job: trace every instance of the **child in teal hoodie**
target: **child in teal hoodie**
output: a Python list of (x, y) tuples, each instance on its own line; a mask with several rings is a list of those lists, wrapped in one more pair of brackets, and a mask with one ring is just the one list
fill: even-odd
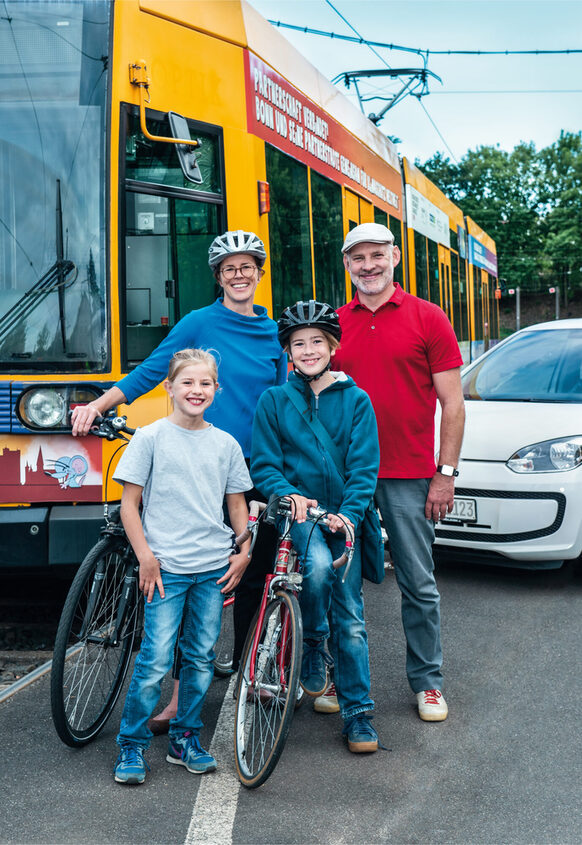
[[(311, 300), (286, 309), (278, 323), (278, 337), (294, 364), (288, 387), (274, 387), (264, 392), (258, 403), (253, 428), (251, 472), (255, 485), (266, 496), (285, 496), (293, 500), (296, 519), (290, 534), (303, 563), (303, 582), (300, 597), (304, 629), (304, 651), (300, 683), (308, 694), (319, 697), (328, 685), (328, 657), (324, 648), (327, 639), (334, 665), (334, 681), (349, 749), (354, 752), (377, 751), (379, 740), (368, 715), (375, 705), (370, 696), (368, 644), (363, 612), (360, 542), (360, 528), (364, 513), (375, 491), (379, 462), (377, 424), (369, 397), (346, 374), (330, 372), (331, 359), (342, 335), (337, 315), (329, 305)], [(308, 413), (324, 426), (344, 460), (344, 478), (286, 391), (297, 391)], [(356, 537), (354, 558), (344, 583), (342, 570), (334, 570), (331, 562), (343, 552), (344, 536), (336, 533), (347, 522)], [(329, 511), (329, 527), (305, 523), (306, 508), (318, 505)]]

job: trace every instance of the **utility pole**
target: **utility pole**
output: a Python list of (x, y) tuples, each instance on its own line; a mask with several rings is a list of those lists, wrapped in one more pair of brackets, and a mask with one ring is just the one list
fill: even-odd
[(549, 287), (549, 294), (555, 294), (555, 320), (559, 320), (560, 314), (560, 303), (559, 299), (560, 289), (559, 287)]
[(507, 293), (511, 296), (515, 295), (516, 311), (516, 331), (520, 330), (520, 287), (508, 289)]

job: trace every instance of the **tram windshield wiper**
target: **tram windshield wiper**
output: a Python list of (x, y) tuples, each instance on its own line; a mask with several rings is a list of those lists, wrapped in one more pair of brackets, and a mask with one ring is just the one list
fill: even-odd
[[(77, 268), (74, 262), (63, 257), (63, 236), (60, 180), (57, 178), (56, 218), (56, 249), (57, 259), (47, 271), (0, 319), (0, 342), (4, 339), (9, 333), (35, 310), (52, 293), (57, 291), (59, 300), (59, 318), (63, 351), (67, 354), (66, 339), (65, 292), (77, 279)], [(10, 357), (15, 358), (24, 357), (21, 352), (13, 352)]]

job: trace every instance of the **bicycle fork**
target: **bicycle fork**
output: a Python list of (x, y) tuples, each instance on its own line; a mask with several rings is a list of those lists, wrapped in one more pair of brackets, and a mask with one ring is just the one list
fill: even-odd
[[(262, 597), (251, 652), (249, 685), (254, 686), (256, 681), (255, 676), (256, 659), (260, 644), (259, 640), (263, 625), (267, 604), (277, 586), (281, 585), (285, 589), (299, 590), (302, 577), (299, 573), (289, 571), (289, 559), (292, 548), (292, 541), (288, 539), (282, 539), (279, 544), (275, 572), (266, 576), (265, 581), (265, 586)], [(285, 670), (285, 657), (289, 640), (289, 615), (284, 607), (281, 620), (282, 626), (280, 638), (280, 648), (277, 657), (277, 663), (281, 687), (284, 689), (286, 685)]]
[(96, 608), (99, 604), (101, 593), (105, 586), (107, 571), (109, 567), (107, 559), (100, 560), (94, 576), (80, 633), (79, 639), (105, 647), (115, 647), (119, 645), (120, 635), (125, 619), (130, 597), (134, 591), (139, 569), (139, 565), (133, 555), (132, 549), (129, 545), (124, 551), (122, 556), (125, 566), (123, 585), (117, 609), (115, 621), (112, 628), (112, 620), (103, 619), (103, 624), (99, 632), (87, 637), (87, 630), (94, 622), (93, 615)]

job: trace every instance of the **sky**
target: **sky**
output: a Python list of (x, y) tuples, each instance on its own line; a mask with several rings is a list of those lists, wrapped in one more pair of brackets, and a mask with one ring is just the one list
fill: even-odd
[[(442, 84), (433, 78), (429, 84), (430, 94), (420, 100), (410, 95), (389, 110), (378, 126), (384, 134), (402, 139), (396, 147), (402, 156), (423, 162), (439, 151), (452, 160), (459, 161), (468, 150), (492, 144), (510, 152), (520, 141), (533, 142), (538, 150), (553, 143), (563, 131), (578, 132), (582, 131), (582, 53), (566, 55), (510, 56), (429, 56), (427, 69), (441, 78)], [(248, 0), (265, 18), (354, 37), (354, 29), (365, 39), (427, 50), (582, 50), (582, 0), (394, 0), (332, 0), (333, 6), (326, 0)], [(344, 42), (282, 28), (278, 30), (329, 80), (344, 71), (383, 68), (422, 68), (423, 58), (410, 53)], [(387, 95), (401, 88), (404, 83), (377, 78), (359, 83), (362, 93)], [(366, 113), (378, 112), (386, 103), (378, 101), (365, 104)], [(340, 83), (343, 92), (358, 104), (353, 86), (349, 91)]]

